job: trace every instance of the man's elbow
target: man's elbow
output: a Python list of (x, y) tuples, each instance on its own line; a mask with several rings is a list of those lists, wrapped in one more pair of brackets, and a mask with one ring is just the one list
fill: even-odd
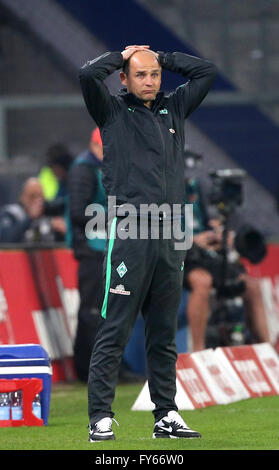
[(218, 71), (217, 67), (213, 62), (209, 61), (207, 61), (208, 67), (208, 74), (212, 76), (213, 79), (215, 79), (218, 73)]
[(79, 70), (79, 72), (78, 77), (80, 81), (83, 81), (89, 78), (89, 61), (87, 61)]

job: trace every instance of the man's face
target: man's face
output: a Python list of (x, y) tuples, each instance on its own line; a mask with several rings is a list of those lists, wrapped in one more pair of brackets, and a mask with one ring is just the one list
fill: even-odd
[(43, 205), (44, 201), (44, 199), (42, 187), (40, 183), (34, 179), (29, 178), (31, 179), (26, 182), (26, 183), (21, 196), (21, 200), (25, 208), (29, 208), (31, 206), (35, 204), (39, 205)]
[(43, 215), (44, 207), (44, 201), (43, 190), (41, 185), (37, 178), (30, 177), (25, 183), (21, 195), (20, 200), (30, 218), (33, 219), (37, 219)]
[(127, 76), (125, 73), (120, 74), (121, 80), (123, 85), (126, 86), (129, 93), (133, 93), (136, 97), (144, 101), (146, 105), (156, 98), (156, 96), (160, 89), (161, 83), (161, 67), (156, 58), (151, 52), (140, 51), (133, 54), (130, 59), (129, 72)]

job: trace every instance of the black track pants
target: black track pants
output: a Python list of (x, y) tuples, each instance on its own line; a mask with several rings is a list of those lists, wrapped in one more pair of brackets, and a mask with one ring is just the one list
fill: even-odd
[(152, 239), (150, 230), (148, 239), (123, 239), (116, 235), (119, 228), (119, 219), (115, 219), (110, 230), (115, 233), (115, 239), (109, 239), (104, 262), (105, 276), (105, 290), (101, 322), (97, 335), (89, 369), (88, 390), (88, 407), (89, 417), (92, 424), (106, 416), (114, 417), (111, 407), (114, 398), (120, 364), (124, 350), (129, 338), (139, 311), (142, 312), (145, 322), (147, 373), (151, 399), (155, 406), (154, 415), (156, 421), (172, 409), (177, 410), (174, 399), (176, 392), (176, 361), (177, 357), (175, 339), (177, 324), (177, 313), (181, 298), (183, 273), (183, 262), (185, 258), (185, 250), (174, 250), (174, 239), (164, 239), (161, 227), (159, 227), (159, 239)]

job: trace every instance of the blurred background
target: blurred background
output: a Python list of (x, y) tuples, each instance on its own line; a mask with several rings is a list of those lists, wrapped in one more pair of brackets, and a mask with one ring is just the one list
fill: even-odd
[[(84, 105), (78, 78), (79, 69), (85, 62), (111, 50), (122, 51), (128, 44), (149, 44), (154, 51), (179, 51), (209, 59), (217, 65), (219, 73), (212, 89), (202, 104), (185, 123), (185, 148), (203, 157), (202, 165), (194, 170), (206, 190), (210, 190), (211, 181), (208, 175), (210, 170), (242, 168), (247, 174), (243, 184), (244, 196), (241, 210), (237, 211), (234, 228), (249, 222), (266, 236), (268, 242), (276, 244), (279, 239), (279, 96), (278, 86), (279, 66), (279, 0), (127, 0), (82, 0), (0, 0), (0, 207), (17, 201), (24, 181), (31, 176), (36, 176), (48, 163), (48, 148), (57, 143), (66, 146), (73, 158), (88, 148), (91, 134), (95, 126)], [(162, 87), (166, 92), (183, 83), (182, 78), (170, 72), (165, 72)], [(115, 72), (106, 82), (112, 93), (120, 88), (119, 72)], [(269, 300), (277, 288), (274, 281), (278, 274), (278, 266), (272, 273), (273, 278)], [(73, 297), (66, 295), (65, 301), (74, 317)], [(279, 298), (276, 312), (279, 316)], [(73, 281), (70, 286), (66, 294), (73, 288)]]

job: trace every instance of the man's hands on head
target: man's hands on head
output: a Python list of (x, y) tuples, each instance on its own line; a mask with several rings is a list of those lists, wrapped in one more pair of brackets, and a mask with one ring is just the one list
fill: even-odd
[(155, 52), (151, 50), (149, 45), (129, 45), (131, 46), (126, 46), (124, 50), (121, 52), (124, 61), (128, 60), (134, 53), (140, 51), (144, 51), (148, 52), (152, 54), (157, 58), (158, 58), (158, 54)]

